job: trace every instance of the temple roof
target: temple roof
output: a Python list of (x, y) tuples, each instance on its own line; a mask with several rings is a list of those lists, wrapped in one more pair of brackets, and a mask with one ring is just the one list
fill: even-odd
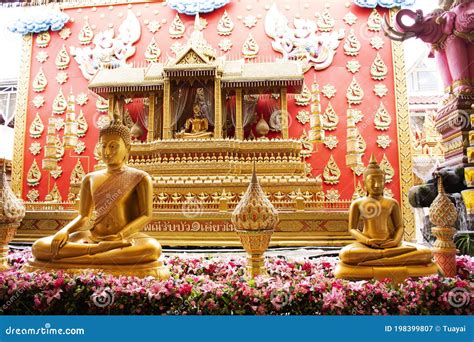
[(222, 69), (222, 86), (228, 88), (254, 87), (255, 88), (273, 86), (289, 87), (289, 92), (299, 92), (304, 82), (303, 72), (300, 63), (296, 61), (282, 61), (259, 63), (246, 63), (242, 60), (225, 61), (219, 60), (201, 64), (184, 64), (177, 68), (172, 68), (162, 63), (152, 63), (146, 68), (124, 67), (120, 68), (99, 70), (89, 84), (89, 89), (101, 95), (109, 93), (150, 91), (162, 89), (164, 76), (173, 77), (179, 76), (176, 72), (178, 68), (184, 76), (190, 74), (194, 76), (210, 76), (202, 74), (203, 70), (211, 71), (214, 76), (218, 69)]

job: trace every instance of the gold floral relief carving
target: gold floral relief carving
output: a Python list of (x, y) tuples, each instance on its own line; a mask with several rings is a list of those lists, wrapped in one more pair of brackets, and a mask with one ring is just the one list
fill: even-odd
[(45, 89), (48, 83), (45, 75), (42, 68), (41, 67), (33, 80), (32, 87), (33, 91), (36, 92), (43, 92)]
[(250, 32), (246, 40), (243, 45), (242, 49), (242, 53), (244, 57), (249, 59), (251, 58), (255, 58), (257, 55), (259, 51), (259, 47), (256, 40), (255, 40), (251, 34)]
[(39, 185), (42, 175), (41, 177), (41, 172), (37, 163), (36, 158), (35, 158), (27, 173), (27, 184), (32, 187), (37, 186)]
[(374, 8), (368, 18), (367, 23), (368, 29), (371, 31), (377, 32), (381, 30), (382, 17), (375, 7)]
[(52, 113), (58, 115), (63, 114), (65, 111), (67, 107), (67, 102), (65, 97), (61, 89), (62, 88), (60, 88), (53, 102)]
[(349, 35), (348, 36), (345, 41), (344, 46), (343, 44), (344, 53), (349, 56), (357, 56), (359, 53), (361, 48), (361, 44), (360, 42), (355, 35), (354, 29), (350, 29)]
[(389, 129), (392, 121), (390, 114), (388, 112), (382, 102), (381, 102), (379, 107), (375, 115), (374, 120), (374, 124), (376, 129), (379, 130), (384, 131)]
[(66, 69), (68, 66), (70, 62), (70, 57), (66, 49), (64, 43), (56, 58), (55, 62), (57, 69), (62, 70)]
[(44, 48), (48, 47), (49, 43), (50, 43), (51, 37), (48, 30), (38, 34), (36, 38), (36, 45), (40, 48)]
[(55, 182), (53, 187), (51, 191), (45, 196), (45, 201), (48, 202), (53, 202), (58, 203), (62, 202), (62, 197), (57, 186), (57, 183)]
[(323, 32), (328, 32), (332, 31), (335, 25), (335, 21), (334, 19), (329, 12), (329, 4), (326, 4), (325, 6), (322, 14), (318, 13), (316, 13), (318, 30), (322, 31)]
[(331, 131), (336, 129), (339, 122), (339, 119), (330, 101), (329, 101), (325, 111), (322, 116), (321, 119), (322, 129), (326, 130)]
[(44, 130), (44, 125), (39, 114), (40, 113), (36, 113), (35, 117), (30, 126), (29, 131), (30, 137), (35, 138), (35, 139), (40, 138)]
[(379, 165), (380, 165), (380, 169), (385, 172), (385, 182), (388, 183), (392, 182), (394, 175), (395, 174), (394, 169), (390, 163), (385, 153), (384, 153), (383, 157)]
[(168, 31), (171, 38), (175, 39), (183, 37), (185, 32), (185, 26), (180, 17), (178, 13), (177, 13), (170, 26)]
[(226, 10), (225, 10), (217, 25), (217, 33), (220, 35), (229, 35), (231, 34), (234, 27), (234, 24), (227, 12)]
[(154, 63), (158, 62), (159, 58), (161, 54), (161, 51), (156, 42), (154, 37), (152, 37), (152, 38), (146, 49), (145, 54), (145, 59), (147, 62)]
[(82, 160), (78, 159), (76, 164), (71, 174), (70, 179), (70, 184), (81, 184), (82, 180), (85, 175), (86, 174), (81, 161)]
[(38, 142), (32, 142), (30, 145), (29, 150), (32, 155), (36, 155), (35, 156), (40, 154), (42, 148), (40, 143)]
[(379, 53), (378, 52), (371, 66), (371, 73), (372, 79), (377, 80), (384, 80), (386, 77), (388, 73), (388, 68), (384, 62), (383, 61)]
[(364, 96), (364, 92), (360, 85), (358, 83), (355, 77), (354, 76), (346, 92), (346, 97), (349, 105), (355, 104), (359, 104), (361, 103)]
[(341, 177), (341, 172), (337, 164), (334, 159), (332, 153), (328, 161), (328, 162), (324, 168), (323, 175), (324, 183), (334, 185), (339, 183), (340, 175)]
[(92, 28), (89, 23), (87, 19), (84, 25), (81, 29), (79, 33), (79, 37), (78, 37), (80, 44), (85, 45), (90, 44), (92, 41), (94, 37), (94, 34)]
[(312, 96), (311, 92), (310, 91), (305, 82), (303, 84), (302, 90), (300, 94), (295, 95), (295, 101), (296, 105), (301, 106), (306, 106), (310, 103)]

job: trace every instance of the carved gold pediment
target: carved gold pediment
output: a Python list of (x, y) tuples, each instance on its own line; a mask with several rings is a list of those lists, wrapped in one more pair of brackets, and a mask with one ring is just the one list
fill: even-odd
[(191, 49), (183, 55), (176, 63), (175, 65), (179, 65), (198, 64), (208, 64), (197, 52), (192, 49)]

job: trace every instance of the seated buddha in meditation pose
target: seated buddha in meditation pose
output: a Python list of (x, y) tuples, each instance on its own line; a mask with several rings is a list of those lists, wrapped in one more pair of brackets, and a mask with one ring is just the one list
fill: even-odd
[(145, 172), (126, 166), (131, 145), (130, 130), (116, 119), (111, 124), (100, 130), (100, 142), (102, 158), (106, 165), (106, 169), (89, 173), (82, 179), (78, 216), (54, 235), (37, 240), (32, 247), (32, 253), (35, 259), (29, 262), (29, 268), (35, 268), (98, 269), (113, 273), (143, 276), (152, 275), (162, 278), (167, 278), (169, 273), (160, 260), (161, 246), (156, 240), (141, 232), (145, 225), (150, 222), (152, 215), (152, 182), (150, 176)]
[(193, 117), (187, 119), (185, 125), (184, 129), (177, 133), (176, 134), (176, 138), (185, 139), (210, 138), (213, 134), (212, 132), (208, 132), (209, 126), (208, 120), (203, 116), (200, 105), (197, 103), (193, 103)]
[[(370, 162), (364, 174), (364, 184), (368, 195), (352, 202), (349, 212), (349, 232), (357, 241), (342, 249), (339, 256), (341, 260), (336, 269), (335, 274), (338, 278), (358, 279), (383, 278), (404, 278), (410, 276), (422, 276), (436, 273), (437, 267), (432, 261), (432, 253), (428, 248), (402, 241), (404, 229), (399, 203), (394, 199), (383, 196), (385, 181), (385, 175), (372, 154)], [(359, 230), (359, 222), (362, 217), (363, 229)]]

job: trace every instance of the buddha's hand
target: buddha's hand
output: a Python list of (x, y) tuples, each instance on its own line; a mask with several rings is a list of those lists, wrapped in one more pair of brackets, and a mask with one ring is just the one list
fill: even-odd
[(388, 240), (384, 239), (368, 239), (366, 244), (370, 246), (370, 247), (377, 248), (383, 248), (382, 245), (384, 243)]
[(66, 244), (69, 238), (69, 236), (68, 232), (62, 231), (58, 231), (54, 236), (51, 243), (51, 251), (54, 256), (58, 254), (59, 250)]
[(397, 241), (396, 241), (392, 239), (388, 239), (388, 240), (380, 245), (383, 248), (390, 248), (397, 247), (398, 245)]

